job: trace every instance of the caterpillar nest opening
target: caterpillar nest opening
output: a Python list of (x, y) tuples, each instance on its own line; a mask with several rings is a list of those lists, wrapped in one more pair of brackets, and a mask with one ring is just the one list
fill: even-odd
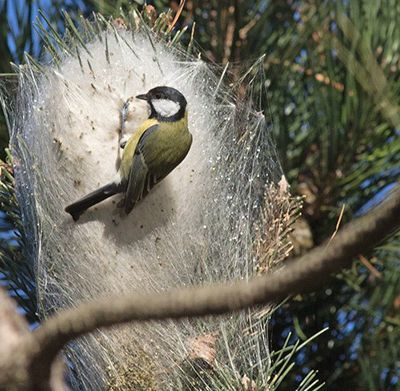
[[(256, 65), (241, 85), (241, 99), (236, 98), (233, 90), (224, 87), (223, 74), (220, 79), (210, 66), (163, 41), (143, 24), (135, 33), (106, 24), (103, 31), (86, 30), (87, 41), (83, 47), (78, 39), (70, 38), (69, 50), (60, 50), (60, 58), (43, 67), (30, 63), (19, 68), (19, 92), (14, 108), (11, 141), (14, 155), (18, 197), (30, 246), (30, 255), (35, 263), (40, 314), (44, 318), (64, 307), (75, 306), (84, 301), (113, 293), (132, 292), (159, 292), (176, 286), (245, 278), (266, 270), (286, 257), (290, 249), (287, 233), (298, 205), (278, 183), (282, 173), (270, 135), (270, 128), (263, 114), (255, 109), (252, 97), (262, 84), (262, 65)], [(179, 389), (199, 381), (202, 389), (214, 389), (214, 375), (196, 364), (199, 360), (211, 367), (230, 372), (235, 382), (240, 385), (242, 377), (258, 378), (260, 386), (267, 386), (269, 380), (265, 375), (269, 360), (265, 329), (268, 311), (255, 313), (246, 312), (216, 319), (197, 319), (175, 322), (169, 321), (137, 324), (101, 331), (71, 343), (66, 351), (70, 369), (70, 381), (74, 389)], [(189, 128), (193, 136), (192, 147), (183, 162), (142, 200), (128, 216), (122, 216), (117, 207), (118, 195), (89, 210), (75, 223), (64, 210), (66, 205), (114, 179), (120, 153), (119, 140), (121, 108), (131, 98), (161, 84), (180, 90), (188, 101)], [(130, 135), (148, 115), (146, 104), (132, 98), (123, 132)]]

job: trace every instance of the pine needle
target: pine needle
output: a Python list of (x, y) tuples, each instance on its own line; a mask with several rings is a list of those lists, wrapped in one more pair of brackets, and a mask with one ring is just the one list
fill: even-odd
[(337, 233), (339, 229), (343, 216), (345, 208), (345, 206), (347, 205), (343, 204), (340, 212), (339, 215), (336, 225), (335, 230), (329, 240), (326, 246), (326, 248), (328, 248), (332, 240), (333, 240)]
[(175, 26), (183, 10), (185, 4), (185, 0), (181, 0), (180, 3), (178, 10), (172, 22), (169, 26), (167, 32), (168, 33), (170, 33)]

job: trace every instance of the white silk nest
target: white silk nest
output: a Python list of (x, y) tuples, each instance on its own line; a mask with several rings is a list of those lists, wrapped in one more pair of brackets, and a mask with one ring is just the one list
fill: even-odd
[[(89, 34), (84, 45), (70, 37), (67, 45), (70, 50), (59, 48), (60, 58), (40, 67), (32, 63), (19, 67), (19, 87), (16, 102), (10, 110), (12, 146), (18, 197), (29, 242), (27, 248), (35, 267), (40, 316), (44, 318), (63, 308), (112, 294), (131, 292), (160, 292), (179, 286), (248, 278), (266, 268), (260, 267), (260, 249), (267, 244), (269, 255), (267, 268), (283, 259), (290, 249), (286, 239), (292, 204), (286, 190), (278, 187), (282, 172), (270, 135), (271, 127), (254, 105), (252, 96), (263, 93), (261, 62), (245, 75), (239, 88), (226, 85), (224, 71), (219, 77), (206, 62), (188, 55), (164, 41), (143, 25), (135, 33), (106, 24), (101, 32)], [(266, 333), (267, 317), (245, 312), (226, 317), (181, 321), (150, 322), (103, 330), (70, 344), (66, 351), (72, 388), (88, 390), (115, 389), (184, 389), (196, 376), (198, 359), (232, 374), (233, 381), (240, 385), (244, 376), (262, 378), (261, 385), (267, 386), (269, 379), (262, 376), (262, 368), (255, 369), (255, 362), (268, 367), (269, 357)], [(120, 152), (118, 137), (120, 126), (120, 110), (128, 99), (159, 85), (172, 86), (181, 91), (188, 101), (189, 125), (193, 138), (191, 150), (183, 162), (125, 217), (116, 206), (119, 197), (114, 197), (89, 210), (75, 223), (64, 210), (65, 206), (115, 178)], [(147, 116), (147, 107), (140, 101), (133, 98), (124, 132), (131, 133)], [(212, 374), (209, 380), (201, 380), (203, 389), (214, 389)]]

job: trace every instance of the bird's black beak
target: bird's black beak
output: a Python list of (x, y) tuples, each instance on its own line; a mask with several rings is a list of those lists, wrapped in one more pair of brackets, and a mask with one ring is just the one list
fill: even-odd
[(148, 98), (148, 95), (146, 94), (139, 94), (141, 95), (137, 95), (136, 98), (142, 100), (146, 100), (147, 102)]

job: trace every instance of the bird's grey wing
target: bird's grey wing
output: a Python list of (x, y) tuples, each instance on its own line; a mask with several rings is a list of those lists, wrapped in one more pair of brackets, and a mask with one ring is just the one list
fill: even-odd
[(148, 193), (152, 186), (156, 183), (156, 179), (149, 170), (144, 153), (144, 146), (148, 137), (158, 130), (159, 126), (157, 124), (148, 128), (142, 135), (139, 140), (133, 157), (126, 188), (124, 200), (124, 209), (126, 214), (130, 213), (134, 206), (139, 201)]

